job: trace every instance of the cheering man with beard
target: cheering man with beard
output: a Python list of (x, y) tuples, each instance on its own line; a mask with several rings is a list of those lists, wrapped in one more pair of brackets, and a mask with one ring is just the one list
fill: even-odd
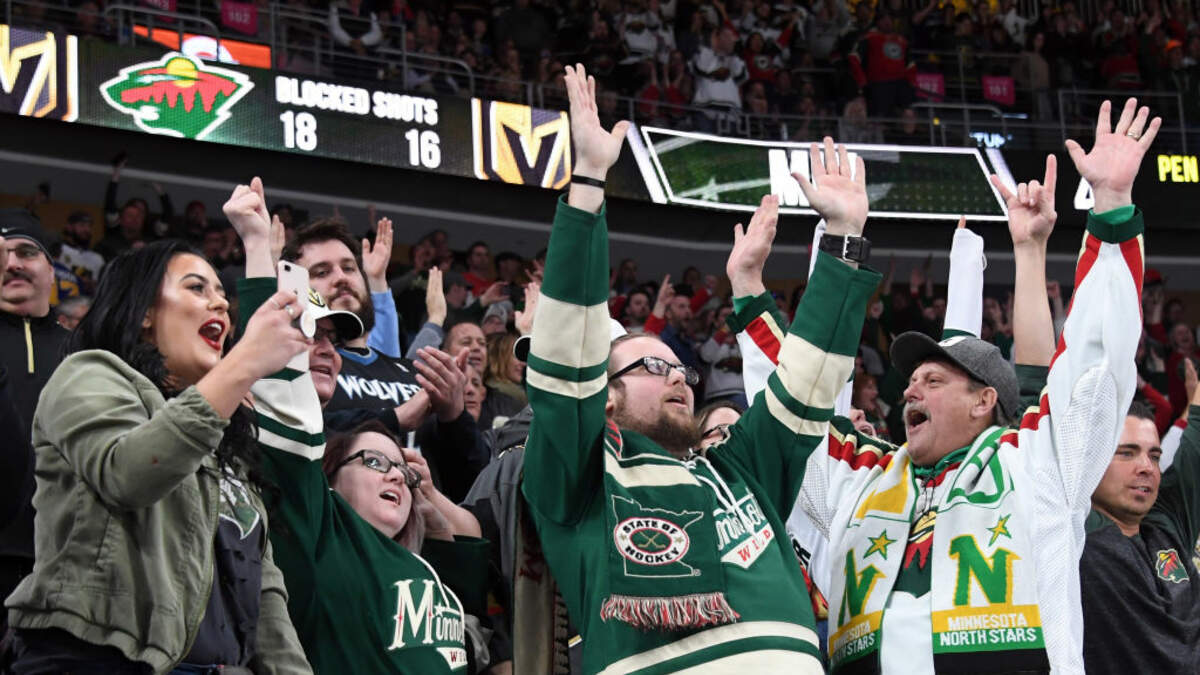
[[(406, 430), (415, 429), (430, 410), (428, 397), (419, 393), (422, 389), (411, 361), (390, 356), (374, 344), (368, 334), (374, 335), (376, 320), (396, 322), (390, 293), (384, 280), (381, 292), (368, 293), (364, 264), (373, 271), (386, 265), (390, 252), (390, 222), (380, 228), (380, 235), (375, 246), (364, 253), (359, 242), (352, 237), (340, 221), (318, 220), (298, 230), (292, 242), (283, 249), (282, 258), (307, 268), (311, 287), (322, 295), (334, 309), (348, 311), (358, 316), (366, 331), (361, 336), (345, 342), (339, 349), (343, 365), (333, 397), (326, 406), (326, 422), (331, 429), (347, 430), (351, 427), (339, 423), (338, 410), (401, 408), (398, 413)], [(376, 315), (381, 305), (393, 312), (391, 316)]]
[[(628, 124), (620, 121), (610, 134), (598, 122), (594, 82), (579, 66), (566, 72), (576, 164), (567, 200), (558, 204), (533, 331), (527, 379), (534, 416), (527, 445), (523, 491), (547, 561), (582, 636), (585, 672), (705, 673), (750, 672), (822, 673), (809, 597), (779, 514), (789, 512), (798, 494), (808, 453), (799, 434), (810, 426), (799, 412), (830, 414), (835, 395), (850, 374), (866, 303), (881, 277), (822, 254), (765, 391), (730, 430), (726, 441), (701, 451), (692, 412), (696, 371), (679, 363), (671, 349), (655, 336), (636, 335), (610, 341), (607, 302), (609, 260), (602, 180), (618, 156)], [(866, 216), (865, 172), (860, 160), (854, 180), (843, 148), (841, 176), (837, 169), (821, 186), (839, 206), (822, 213), (834, 234), (860, 235)], [(744, 287), (743, 279), (759, 279), (775, 230), (779, 199), (767, 196), (744, 234), (736, 227), (734, 249), (746, 263), (732, 281), (738, 296), (753, 296), (766, 289)], [(544, 664), (523, 660), (519, 646), (513, 672), (545, 672)], [(806, 354), (831, 354), (806, 373), (796, 367)], [(815, 373), (830, 372), (834, 383), (818, 388)]]

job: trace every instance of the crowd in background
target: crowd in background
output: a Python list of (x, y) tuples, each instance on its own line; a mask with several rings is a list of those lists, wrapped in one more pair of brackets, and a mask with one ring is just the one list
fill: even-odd
[[(969, 102), (988, 102), (1044, 122), (1058, 115), (1053, 91), (1060, 88), (1179, 92), (1190, 124), (1200, 120), (1200, 23), (1188, 0), (1152, 0), (1131, 4), (1109, 0), (1101, 3), (932, 0), (928, 3), (899, 0), (576, 0), (459, 0), (451, 3), (416, 0), (288, 0), (279, 4), (276, 64), (283, 69), (357, 79), (403, 79), (410, 89), (427, 92), (463, 92), (468, 84), (460, 67), (412, 58), (403, 72), (396, 50), (463, 62), (478, 76), (478, 94), (501, 100), (529, 101), (528, 84), (542, 87), (539, 101), (548, 107), (564, 107), (563, 64), (584, 63), (598, 80), (598, 111), (607, 123), (631, 115), (623, 97), (635, 98), (637, 118), (673, 127), (712, 130), (730, 113), (791, 116), (790, 135), (805, 140), (822, 136), (840, 119), (839, 136), (849, 142), (921, 142), (913, 102), (958, 98), (957, 82), (964, 80)], [(112, 38), (116, 31), (99, 0), (83, 0), (72, 30)], [(220, 0), (211, 3), (170, 2), (170, 8), (222, 22)], [(271, 27), (266, 3), (238, 3), (257, 15), (254, 38), (267, 40)], [(18, 22), (45, 22), (45, 8), (17, 7)], [(315, 39), (331, 43), (333, 58), (322, 62), (310, 51)], [(984, 77), (1012, 78), (1000, 96), (988, 94)], [(940, 83), (926, 84), (924, 75), (942, 76)], [(868, 117), (894, 120), (884, 125), (868, 123)], [(1163, 109), (1170, 120), (1178, 111)]]
[[(433, 312), (445, 336), (452, 325), (471, 324), (474, 340), (462, 337), (463, 343), (493, 356), (480, 358), (480, 376), (492, 398), (479, 421), (480, 430), (491, 428), (498, 408), (501, 422), (524, 406), (524, 396), (519, 390), (523, 365), (506, 357), (516, 336), (516, 313), (525, 308), (525, 286), (540, 280), (544, 249), (529, 259), (485, 241), (459, 242), (446, 230), (435, 230), (410, 239), (407, 256), (393, 255), (387, 262), (385, 283), (395, 301), (398, 326), (396, 356), (406, 355), (430, 317), (427, 294), (430, 269), (439, 269), (446, 310)], [(154, 209), (139, 197), (118, 202), (121, 165), (116, 166), (106, 187), (104, 236), (94, 241), (92, 217), (82, 210), (49, 228), (60, 229), (51, 299), (61, 323), (71, 329), (85, 312), (105, 261), (124, 251), (162, 238), (177, 237), (192, 243), (212, 264), (232, 293), (245, 267), (244, 252), (236, 232), (222, 217), (210, 217), (203, 202), (190, 201), (179, 215), (169, 193), (155, 185), (161, 199)], [(743, 404), (740, 353), (724, 321), (732, 309), (729, 287), (720, 271), (691, 267), (661, 280), (640, 276), (637, 259), (623, 259), (612, 270), (610, 314), (631, 332), (659, 334), (684, 363), (699, 370), (704, 378), (695, 388), (698, 403), (730, 398)], [(929, 276), (930, 261), (910, 267), (906, 282), (893, 259), (870, 307), (859, 350), (855, 404), (895, 440), (903, 442), (903, 426), (897, 418), (903, 386), (886, 360), (891, 338), (910, 329), (940, 336), (945, 315), (945, 285)], [(1188, 357), (1200, 363), (1200, 327), (1187, 324), (1188, 310), (1184, 298), (1170, 293), (1169, 280), (1152, 268), (1146, 275), (1143, 348), (1139, 350), (1140, 397), (1155, 411), (1162, 432), (1187, 408), (1181, 361)], [(997, 344), (1008, 359), (1012, 350), (1011, 287), (989, 286), (984, 309), (983, 338)], [(805, 289), (802, 281), (781, 281), (773, 292), (780, 309), (789, 319)], [(306, 225), (310, 215), (282, 202), (270, 206), (291, 240), (298, 228)], [(1061, 326), (1070, 289), (1053, 281), (1048, 288), (1057, 326)], [(370, 226), (368, 240), (375, 241), (375, 225)], [(378, 222), (372, 209), (368, 220)]]
[[(529, 349), (545, 268), (546, 250), (528, 258), (440, 230), (418, 235), (370, 212), (365, 239), (338, 215), (312, 218), (287, 204), (266, 200), (261, 183), (237, 187), (219, 217), (197, 200), (178, 213), (170, 195), (157, 185), (158, 204), (121, 197), (122, 156), (115, 157), (103, 204), (104, 223), (74, 212), (62, 223), (40, 223), (33, 208), (0, 213), (6, 238), (0, 287), (0, 436), (31, 441), (38, 450), (38, 492), (33, 491), (33, 451), (25, 442), (7, 444), (0, 540), (0, 588), (22, 624), (15, 635), (17, 650), (27, 660), (71, 653), (78, 662), (123, 663), (137, 649), (136, 658), (160, 670), (182, 655), (202, 662), (333, 670), (348, 655), (376, 658), (371, 633), (340, 614), (383, 587), (399, 587), (393, 646), (415, 639), (403, 612), (420, 604), (390, 574), (402, 568), (440, 618), (446, 612), (485, 618), (511, 609), (512, 515), (494, 502), (512, 497), (516, 479), (506, 473), (490, 488), (486, 471), (503, 472), (522, 445), (531, 420), (526, 362), (557, 367)], [(727, 320), (735, 306), (730, 280), (718, 271), (688, 267), (677, 277), (649, 280), (629, 258), (612, 265), (606, 300), (609, 314), (629, 334), (656, 334), (678, 362), (637, 360), (648, 372), (688, 383), (699, 411), (698, 433), (715, 405), (740, 411), (746, 404), (743, 355)], [(868, 302), (855, 360), (852, 407), (871, 437), (903, 444), (905, 388), (912, 386), (901, 365), (889, 362), (891, 342), (903, 332), (944, 333), (947, 291), (919, 265), (903, 280), (893, 262)], [(1169, 291), (1169, 280), (1150, 268), (1143, 277), (1137, 396), (1149, 406), (1160, 434), (1185, 416), (1200, 361), (1196, 330), (1184, 320), (1189, 308)], [(514, 637), (499, 625), (437, 628), (440, 647), (419, 656), (437, 664), (512, 658)], [(1013, 295), (1009, 287), (988, 288), (983, 299), (982, 338), (1015, 362)], [(91, 615), (123, 604), (105, 604), (113, 582), (130, 588), (129, 612), (103, 619), (137, 637), (116, 653), (111, 648), (122, 630), (91, 635)], [(158, 631), (177, 594), (187, 615), (204, 617), (188, 653), (180, 632), (162, 627), (162, 654), (136, 630)], [(93, 583), (73, 579), (90, 545), (110, 546), (109, 530), (119, 531), (123, 548), (87, 573), (119, 575)], [(275, 291), (275, 264), (297, 264), (309, 271), (308, 299)], [(1045, 285), (1055, 329), (1062, 330), (1073, 288)], [(789, 322), (805, 294), (805, 283), (772, 295)], [(317, 317), (309, 342), (293, 320), (298, 302)], [(64, 553), (44, 567), (32, 568), (36, 535), (41, 556), (61, 539)], [(159, 467), (162, 443), (195, 443)], [(82, 582), (94, 595), (73, 596), (46, 590)], [(197, 528), (162, 527), (171, 518), (201, 517)], [(307, 375), (293, 369), (288, 359), (308, 351)], [(198, 558), (188, 546), (213, 544), (215, 558)], [(106, 513), (127, 511), (152, 515), (104, 521)], [(195, 490), (158, 482), (164, 471)], [(237, 327), (242, 338), (225, 352), (225, 340)], [(203, 495), (220, 495), (221, 518)], [(395, 256), (397, 239), (408, 240), (407, 255)], [(270, 528), (268, 545), (264, 513), (284, 524)], [(282, 577), (290, 581), (286, 623)], [(39, 611), (60, 622), (37, 625)], [(77, 513), (70, 497), (87, 498)]]

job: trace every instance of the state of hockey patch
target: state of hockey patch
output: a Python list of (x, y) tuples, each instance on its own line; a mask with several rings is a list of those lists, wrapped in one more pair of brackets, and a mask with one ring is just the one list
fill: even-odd
[(691, 545), (691, 538), (686, 529), (702, 518), (702, 511), (676, 511), (644, 507), (635, 500), (614, 495), (612, 499), (617, 522), (613, 532), (614, 545), (625, 562), (625, 575), (644, 577), (685, 577), (698, 576), (701, 570), (682, 562)]

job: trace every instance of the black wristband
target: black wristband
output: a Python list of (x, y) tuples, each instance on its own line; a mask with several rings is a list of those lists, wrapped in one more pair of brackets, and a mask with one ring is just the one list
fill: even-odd
[(818, 249), (845, 260), (860, 263), (866, 263), (870, 254), (870, 242), (866, 238), (849, 235), (832, 235), (825, 232), (819, 242)]
[(571, 177), (571, 183), (594, 187), (604, 190), (606, 183), (604, 180), (595, 179), (590, 177), (573, 174)]

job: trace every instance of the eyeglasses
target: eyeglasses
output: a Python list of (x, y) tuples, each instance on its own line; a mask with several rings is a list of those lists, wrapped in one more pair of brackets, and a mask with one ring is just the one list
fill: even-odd
[(731, 435), (730, 430), (730, 424), (726, 423), (722, 423), (714, 426), (706, 430), (701, 433), (701, 439), (706, 440), (713, 436), (718, 436), (718, 442), (721, 443), (728, 441)]
[(352, 454), (336, 466), (335, 471), (348, 464), (360, 459), (365, 467), (382, 474), (388, 474), (393, 467), (397, 468), (405, 478), (406, 485), (411, 488), (415, 488), (419, 486), (422, 477), (404, 461), (395, 462), (379, 451), (364, 449)]
[(344, 346), (345, 342), (340, 336), (336, 329), (324, 329), (318, 326), (313, 336), (313, 343), (319, 343), (327, 338), (334, 348), (340, 348)]
[(700, 375), (696, 370), (683, 364), (673, 364), (663, 359), (652, 356), (644, 356), (616, 372), (609, 378), (610, 382), (624, 375), (639, 367), (644, 367), (649, 374), (667, 377), (672, 370), (678, 370), (684, 377), (686, 383), (690, 386), (694, 386), (700, 382)]

